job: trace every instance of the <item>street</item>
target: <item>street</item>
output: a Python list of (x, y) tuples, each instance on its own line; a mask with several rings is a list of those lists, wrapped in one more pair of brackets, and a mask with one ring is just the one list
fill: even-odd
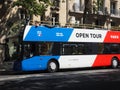
[(105, 69), (91, 69), (69, 70), (67, 72), (67, 70), (54, 73), (39, 72), (29, 73), (21, 73), (21, 75), (17, 74), (12, 74), (6, 75), (8, 74), (0, 75), (0, 90), (64, 90), (74, 90), (72, 89), (81, 90), (115, 90), (119, 90), (120, 86), (119, 84), (120, 82), (120, 72), (119, 68), (117, 69), (107, 69), (103, 68)]

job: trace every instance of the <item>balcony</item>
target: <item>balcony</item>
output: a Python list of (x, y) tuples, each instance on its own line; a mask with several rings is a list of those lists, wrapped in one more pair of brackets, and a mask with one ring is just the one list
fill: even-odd
[(111, 16), (114, 17), (119, 17), (120, 19), (120, 10), (116, 9), (111, 9), (110, 12)]

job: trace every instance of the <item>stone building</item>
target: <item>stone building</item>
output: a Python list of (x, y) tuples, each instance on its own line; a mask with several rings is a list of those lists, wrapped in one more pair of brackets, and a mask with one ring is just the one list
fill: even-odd
[[(85, 0), (52, 0), (56, 2), (54, 2), (54, 6), (48, 8), (48, 10), (45, 15), (46, 17), (50, 17), (52, 21), (54, 21), (59, 22), (61, 26), (63, 26), (69, 23), (72, 24), (83, 24), (83, 17), (85, 6)], [(91, 3), (91, 13), (88, 13), (87, 16), (88, 17), (87, 20), (87, 24), (100, 25), (105, 27), (106, 28), (110, 28), (110, 26), (119, 26), (120, 24), (120, 1), (118, 0), (91, 0), (90, 5)]]

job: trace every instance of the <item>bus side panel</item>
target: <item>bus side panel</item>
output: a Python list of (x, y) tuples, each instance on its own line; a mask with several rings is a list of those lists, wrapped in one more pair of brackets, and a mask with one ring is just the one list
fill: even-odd
[(46, 68), (46, 66), (47, 60), (40, 60), (40, 59), (39, 55), (38, 57), (34, 57), (27, 59), (23, 60), (22, 63), (22, 70), (25, 71), (39, 70), (45, 70)]
[(83, 67), (81, 68), (86, 67), (92, 67), (93, 64), (95, 60), (96, 56), (97, 55), (67, 55), (65, 56), (61, 56), (59, 60), (60, 67), (61, 69), (70, 68), (78, 68)]
[(120, 54), (112, 54), (106, 55), (108, 54), (104, 55), (106, 54), (102, 55), (97, 55), (97, 56), (92, 66), (92, 67), (101, 66), (110, 66), (111, 65), (111, 61), (114, 56), (116, 56), (120, 61)]
[(104, 55), (106, 54), (103, 55), (71, 55), (61, 56), (59, 59), (60, 68), (62, 69), (71, 68), (78, 68), (91, 67), (106, 66), (110, 66), (111, 65), (111, 61), (114, 56), (118, 57), (120, 61), (120, 55), (116, 54), (118, 55), (114, 54)]
[(47, 64), (50, 59), (55, 58), (57, 61), (59, 57), (55, 56), (57, 57), (47, 56), (34, 56), (36, 57), (32, 57), (28, 59), (26, 59), (22, 61), (22, 70), (24, 71), (28, 71), (41, 70), (46, 70), (47, 68)]
[(27, 71), (42, 70), (46, 70), (47, 68), (47, 64), (49, 61), (49, 60), (53, 59), (58, 60), (60, 67), (60, 69), (71, 68), (77, 68), (90, 67), (105, 66), (109, 66), (111, 65), (111, 61), (114, 56), (118, 57), (120, 61), (120, 55), (118, 54), (105, 55), (105, 54), (103, 55), (73, 55), (57, 56), (38, 56), (32, 57), (28, 59), (23, 60), (22, 63), (22, 69), (23, 71)]

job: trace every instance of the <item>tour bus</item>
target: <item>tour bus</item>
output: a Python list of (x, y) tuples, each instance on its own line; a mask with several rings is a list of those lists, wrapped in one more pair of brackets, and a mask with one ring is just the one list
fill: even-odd
[(93, 29), (83, 29), (77, 28), (57, 27), (50, 27), (42, 25), (41, 26), (37, 26), (27, 25), (25, 28), (23, 35), (22, 41), (20, 45), (18, 46), (22, 49), (19, 50), (20, 54), (20, 58), (14, 64), (14, 70), (29, 71), (42, 70), (46, 70), (49, 72), (55, 72), (59, 70), (60, 69), (72, 69), (76, 68), (95, 67), (109, 67), (116, 68), (119, 66), (120, 58), (120, 31), (107, 30)]

